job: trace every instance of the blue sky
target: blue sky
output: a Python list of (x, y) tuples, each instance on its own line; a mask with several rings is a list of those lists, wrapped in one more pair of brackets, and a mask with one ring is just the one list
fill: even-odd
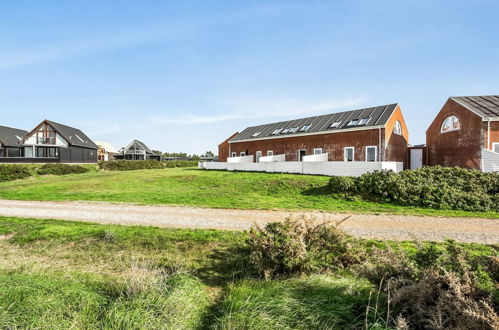
[(0, 8), (0, 125), (30, 129), (45, 118), (81, 128), (95, 140), (109, 141), (118, 148), (135, 139), (140, 139), (152, 148), (172, 152), (202, 153), (208, 150), (216, 151), (217, 144), (233, 133), (248, 126), (287, 119), (398, 102), (401, 106), (410, 132), (410, 144), (424, 143), (425, 130), (449, 96), (499, 94), (499, 1), (403, 1), (268, 1), (130, 1), (45, 1), (1, 0)]

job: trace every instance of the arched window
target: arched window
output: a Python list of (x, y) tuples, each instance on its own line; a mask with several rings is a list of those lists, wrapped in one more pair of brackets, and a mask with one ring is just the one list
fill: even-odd
[(456, 130), (458, 130), (461, 128), (459, 119), (455, 116), (448, 116), (443, 122), (441, 128), (441, 133), (448, 132)]
[(402, 127), (400, 121), (396, 121), (394, 127), (393, 131), (395, 134), (402, 135)]

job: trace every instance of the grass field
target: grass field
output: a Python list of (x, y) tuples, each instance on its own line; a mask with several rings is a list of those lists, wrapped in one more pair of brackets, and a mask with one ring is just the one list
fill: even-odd
[(324, 188), (328, 181), (327, 177), (284, 174), (229, 172), (223, 171), (208, 171), (189, 168), (187, 169), (170, 169), (117, 172), (94, 172), (83, 174), (63, 176), (41, 176), (20, 180), (0, 183), (0, 198), (6, 199), (50, 201), (69, 201), (73, 200), (90, 201), (125, 202), (144, 204), (159, 204), (222, 208), (257, 209), (316, 210), (338, 212), (371, 213), (385, 213), (427, 215), (499, 218), (499, 212), (472, 212), (418, 208), (358, 200), (348, 201), (331, 197)]
[[(267, 328), (294, 329), (361, 328), (367, 321), (371, 329), (382, 329), (386, 315), (384, 296), (379, 296), (379, 308), (366, 314), (366, 306), (374, 307), (377, 289), (367, 281), (347, 272), (330, 275), (317, 275), (285, 280), (262, 281), (255, 276), (248, 263), (244, 233), (208, 230), (164, 229), (152, 227), (132, 227), (48, 220), (0, 218), (0, 328), (81, 329), (262, 329)], [(474, 256), (495, 255), (495, 247), (472, 244), (461, 244)], [(414, 251), (415, 243), (405, 242), (398, 246), (410, 256)], [(383, 246), (396, 244), (388, 242), (363, 241), (367, 249), (371, 245)]]

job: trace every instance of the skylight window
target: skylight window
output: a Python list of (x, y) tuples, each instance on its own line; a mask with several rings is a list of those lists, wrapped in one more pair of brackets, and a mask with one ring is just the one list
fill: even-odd
[(346, 125), (349, 126), (356, 126), (359, 122), (359, 120), (357, 119), (353, 120), (352, 120)]
[(85, 141), (80, 137), (76, 134), (74, 135), (83, 143), (85, 143)]
[(257, 132), (253, 134), (252, 137), (256, 137), (260, 135), (261, 132)]
[(298, 131), (299, 127), (294, 127), (290, 129), (289, 133), (296, 133)]
[(365, 125), (369, 122), (370, 118), (364, 118), (360, 119), (360, 120), (357, 125), (359, 126), (364, 125)]
[(341, 122), (342, 121), (335, 121), (337, 122), (333, 122), (330, 126), (330, 128), (338, 128), (340, 126)]
[(312, 126), (309, 124), (305, 125), (300, 129), (300, 132), (305, 132)]
[(17, 135), (14, 136), (20, 141), (21, 140), (23, 139)]
[(282, 134), (286, 134), (290, 132), (290, 128), (286, 128), (288, 129), (284, 129), (282, 132)]
[(275, 129), (272, 133), (272, 135), (278, 135), (282, 130), (282, 128), (278, 128), (280, 129)]

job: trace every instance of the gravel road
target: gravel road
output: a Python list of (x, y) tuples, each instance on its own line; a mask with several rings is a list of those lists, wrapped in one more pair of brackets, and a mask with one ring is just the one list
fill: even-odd
[(413, 239), (439, 241), (449, 238), (464, 242), (471, 242), (493, 244), (499, 244), (499, 219), (457, 218), (451, 218), (424, 216), (407, 216), (383, 214), (379, 215), (344, 214), (306, 211), (302, 212), (271, 211), (261, 210), (237, 210), (184, 207), (156, 206), (144, 206), (114, 203), (66, 202), (47, 202), (0, 200), (0, 216), (70, 220), (92, 222), (107, 224), (138, 225), (144, 225), (164, 227), (245, 230), (256, 224), (263, 225), (269, 222), (284, 221), (288, 216), (314, 218), (318, 221), (337, 221), (349, 216), (341, 225), (344, 230), (357, 237), (397, 240)]

